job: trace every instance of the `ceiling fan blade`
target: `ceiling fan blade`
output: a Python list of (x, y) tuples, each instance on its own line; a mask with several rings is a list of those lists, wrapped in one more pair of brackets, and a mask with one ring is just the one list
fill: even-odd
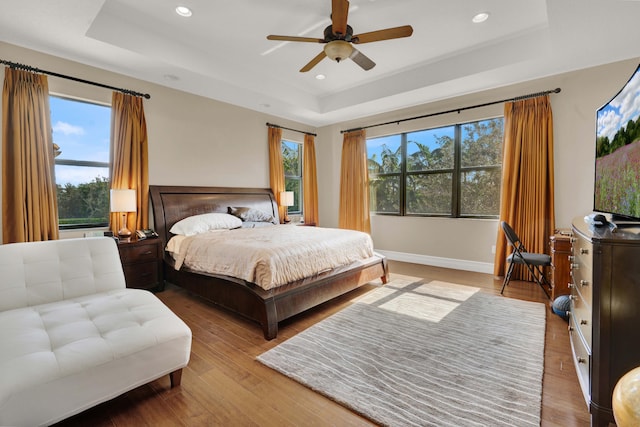
[(300, 72), (307, 72), (317, 65), (320, 61), (326, 57), (326, 53), (323, 50), (300, 70)]
[(358, 50), (353, 48), (350, 58), (359, 66), (366, 71), (372, 69), (376, 64), (369, 58)]
[(364, 33), (353, 36), (352, 41), (354, 43), (360, 44), (391, 39), (407, 37), (411, 36), (413, 32), (413, 28), (409, 25), (397, 27), (392, 28)]
[(269, 40), (291, 41), (294, 42), (304, 42), (325, 43), (324, 39), (304, 37), (290, 36), (270, 35), (266, 37)]
[(349, 0), (332, 0), (332, 11), (331, 15), (332, 23), (332, 30), (334, 34), (341, 33), (339, 34), (346, 35), (347, 33), (347, 25), (349, 4)]

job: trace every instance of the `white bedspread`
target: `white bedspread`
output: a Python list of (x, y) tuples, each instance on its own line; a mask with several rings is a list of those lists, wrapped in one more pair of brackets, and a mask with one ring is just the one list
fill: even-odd
[(234, 229), (211, 232), (188, 237), (178, 236), (179, 244), (169, 241), (168, 249), (174, 256), (176, 269), (180, 269), (183, 265), (195, 271), (231, 276), (255, 283), (266, 290), (334, 268), (369, 258), (374, 255), (372, 238), (366, 233), (350, 230), (306, 226), (279, 225), (271, 227)]

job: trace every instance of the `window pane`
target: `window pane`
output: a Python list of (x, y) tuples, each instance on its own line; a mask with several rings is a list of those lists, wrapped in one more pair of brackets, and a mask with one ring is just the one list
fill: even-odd
[(468, 171), (462, 173), (460, 211), (461, 215), (499, 215), (501, 173), (501, 169), (490, 169), (492, 170)]
[(60, 147), (61, 154), (56, 159), (109, 162), (110, 130), (111, 111), (110, 107), (51, 96), (50, 98), (51, 118), (54, 142)]
[(368, 170), (370, 174), (387, 173), (400, 173), (402, 155), (401, 150), (401, 135), (392, 135), (383, 137), (367, 139)]
[(408, 214), (446, 214), (450, 215), (452, 211), (452, 173), (438, 173), (436, 174), (413, 174), (407, 176), (406, 205)]
[(62, 228), (103, 226), (109, 224), (109, 163), (111, 107), (51, 96), (50, 97), (53, 142), (58, 145), (60, 153), (55, 156), (55, 168), (59, 223)]
[(284, 172), (286, 176), (301, 176), (301, 161), (300, 150), (301, 144), (289, 141), (283, 140), (282, 143), (282, 152), (283, 158)]
[(408, 133), (407, 136), (407, 171), (422, 171), (446, 169), (452, 169), (454, 164), (454, 151), (455, 125), (446, 127)]
[(370, 179), (370, 211), (384, 213), (400, 213), (400, 175), (395, 175), (393, 176), (380, 176)]
[(83, 225), (87, 226), (106, 225), (109, 221), (109, 188), (108, 169), (92, 167), (55, 165), (56, 179), (60, 179), (56, 185), (57, 189), (58, 211), (60, 226), (74, 226)]
[(482, 121), (466, 124), (462, 126), (462, 144), (461, 149), (462, 167), (485, 166), (493, 166), (500, 165), (502, 161), (503, 118)]
[(301, 213), (302, 209), (302, 144), (295, 142), (285, 140), (281, 140), (281, 145), (285, 178), (285, 190), (294, 192), (294, 205), (288, 207), (287, 212), (290, 213)]
[(285, 187), (286, 191), (294, 191), (294, 204), (291, 206), (289, 206), (287, 212), (290, 213), (300, 213), (302, 209), (300, 203), (300, 197), (302, 189), (301, 188), (301, 180), (296, 178), (286, 177), (285, 180)]

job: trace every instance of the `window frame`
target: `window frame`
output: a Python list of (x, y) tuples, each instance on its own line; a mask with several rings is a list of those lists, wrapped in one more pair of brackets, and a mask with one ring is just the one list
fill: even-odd
[[(110, 176), (112, 168), (112, 159), (111, 134), (111, 127), (109, 124), (109, 161), (105, 162), (74, 159), (62, 159), (54, 158), (54, 180), (57, 188), (58, 184), (56, 175), (55, 166), (93, 167), (102, 168), (106, 168)], [(90, 229), (110, 227), (110, 212), (107, 212), (107, 222), (99, 222), (79, 224), (61, 224), (59, 212), (57, 212), (59, 222), (58, 227), (61, 231), (67, 230)], [(82, 104), (87, 104), (109, 108), (111, 117), (112, 104), (102, 102), (80, 99), (70, 96), (53, 93), (49, 93), (49, 99), (56, 98), (66, 101), (76, 102)], [(111, 177), (107, 175), (106, 178), (110, 188)], [(107, 192), (107, 206), (109, 203), (109, 195)]]
[(285, 191), (292, 191), (287, 188), (287, 181), (295, 180), (299, 182), (298, 189), (299, 187), (298, 201), (297, 205), (298, 209), (295, 209), (296, 205), (295, 201), (296, 195), (294, 190), (294, 205), (287, 207), (287, 215), (302, 215), (303, 209), (303, 181), (304, 177), (303, 168), (303, 157), (304, 143), (285, 138), (281, 138), (281, 151), (284, 157), (284, 143), (295, 144), (298, 146), (298, 167), (301, 175), (293, 175), (287, 174), (286, 168), (283, 167), (284, 172), (285, 186)]
[[(399, 172), (375, 173), (369, 172), (369, 186), (372, 179), (381, 178), (397, 177), (399, 184), (399, 207), (398, 212), (388, 212), (371, 210), (373, 206), (369, 205), (370, 213), (376, 215), (422, 217), (461, 218), (494, 219), (500, 218), (498, 213), (492, 215), (482, 214), (461, 214), (462, 190), (465, 173), (471, 172), (502, 171), (502, 161), (497, 165), (462, 166), (462, 129), (467, 125), (498, 119), (502, 121), (504, 136), (504, 115), (491, 117), (422, 129), (409, 130), (398, 133), (378, 136), (367, 138), (367, 142), (374, 139), (400, 135), (400, 168)], [(448, 128), (454, 126), (454, 138), (453, 167), (449, 168), (433, 169), (418, 171), (407, 171), (408, 160), (407, 155), (408, 135), (412, 133)], [(409, 213), (407, 207), (407, 180), (409, 176), (445, 175), (451, 173), (451, 208), (449, 213)], [(369, 152), (366, 156), (369, 160)]]

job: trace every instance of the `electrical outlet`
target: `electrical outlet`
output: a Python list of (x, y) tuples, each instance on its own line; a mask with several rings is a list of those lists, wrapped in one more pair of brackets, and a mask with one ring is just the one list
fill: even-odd
[(496, 252), (496, 246), (494, 245), (492, 245), (491, 250), (492, 254), (495, 254)]

